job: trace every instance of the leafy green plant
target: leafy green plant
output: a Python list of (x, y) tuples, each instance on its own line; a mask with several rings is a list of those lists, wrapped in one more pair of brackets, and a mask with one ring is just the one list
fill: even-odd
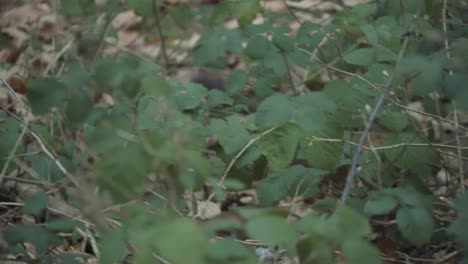
[[(392, 241), (392, 247), (411, 257), (411, 248), (456, 241), (466, 248), (468, 237), (463, 230), (465, 193), (457, 199), (457, 219), (448, 224), (435, 211), (450, 214), (452, 204), (440, 206), (458, 193), (445, 191), (443, 200), (430, 185), (447, 156), (456, 156), (459, 176), (445, 182), (447, 189), (464, 191), (464, 142), (456, 135), (456, 145), (448, 145), (429, 135), (437, 129), (432, 122), (454, 125), (456, 133), (467, 130), (456, 114), (466, 111), (467, 91), (460, 88), (467, 76), (466, 53), (466, 24), (460, 10), (467, 5), (456, 1), (375, 1), (342, 8), (327, 25), (302, 20), (285, 0), (288, 12), (277, 14), (265, 11), (260, 0), (246, 0), (191, 7), (187, 4), (167, 5), (164, 1), (130, 0), (123, 5), (109, 1), (102, 6), (80, 1), (62, 1), (60, 13), (71, 22), (76, 16), (97, 24), (93, 37), (97, 47), (91, 55), (80, 53), (79, 45), (89, 46), (90, 42), (76, 43), (77, 48), (61, 55), (63, 66), (51, 68), (45, 76), (30, 79), (27, 83), (28, 110), (37, 118), (32, 120), (2, 106), (0, 129), (1, 182), (11, 173), (29, 168), (21, 177), (60, 187), (59, 196), (80, 210), (78, 215), (58, 214), (50, 209), (52, 195), (41, 190), (21, 204), (23, 214), (39, 218), (47, 211), (44, 223), (12, 223), (3, 234), (10, 254), (27, 254), (23, 243), (33, 244), (36, 253), (30, 258), (42, 262), (78, 263), (79, 258), (98, 256), (100, 263), (122, 262), (130, 256), (133, 263), (257, 263), (254, 251), (246, 238), (250, 238), (267, 247), (285, 249), (289, 258), (299, 263), (379, 263), (383, 254), (389, 254), (372, 235)], [(101, 56), (107, 37), (116, 35), (109, 23), (116, 14), (129, 8), (142, 18), (139, 30), (149, 37), (158, 37), (162, 52), (155, 62), (125, 49), (114, 56)], [(174, 41), (192, 30), (200, 31), (201, 37), (188, 55), (197, 68), (229, 69), (232, 57), (244, 64), (227, 75), (224, 89), (213, 89), (169, 76), (178, 69), (169, 53), (180, 48)], [(198, 203), (224, 202), (231, 192), (253, 190), (258, 199), (257, 207), (233, 209), (235, 217), (197, 220), (202, 213)], [(50, 254), (62, 242), (59, 232), (68, 232), (70, 241), (92, 236), (95, 249), (87, 255)], [(310, 210), (304, 215), (295, 215), (294, 206), (300, 199)], [(426, 110), (415, 110), (407, 104), (419, 100)], [(215, 137), (217, 142), (207, 155), (207, 139)], [(232, 18), (238, 27), (228, 29), (222, 24)], [(291, 21), (297, 22), (298, 30), (292, 30)], [(103, 16), (109, 21), (99, 28)], [(436, 94), (451, 103), (436, 100)], [(303, 71), (302, 81), (294, 75)], [(440, 239), (436, 230), (444, 230)], [(445, 116), (455, 113), (455, 120)], [(262, 16), (261, 24), (253, 21)], [(85, 36), (89, 29), (81, 28)]]

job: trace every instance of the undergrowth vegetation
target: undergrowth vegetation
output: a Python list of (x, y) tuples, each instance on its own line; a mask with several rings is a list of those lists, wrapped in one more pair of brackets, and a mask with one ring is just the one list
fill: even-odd
[[(275, 1), (246, 0), (234, 1), (164, 1), (160, 0), (94, 1), (61, 0), (41, 2), (53, 10), (52, 35), (45, 39), (44, 28), (19, 28), (29, 37), (20, 44), (13, 41), (2, 48), (11, 53), (0, 67), (2, 82), (0, 121), (0, 164), (2, 239), (2, 260), (29, 263), (194, 263), (460, 263), (467, 263), (468, 224), (468, 85), (468, 3), (460, 0), (382, 0), (346, 5), (342, 0), (332, 4), (331, 10), (316, 10), (317, 2), (305, 0)], [(212, 87), (178, 77), (178, 72), (189, 67), (209, 79), (220, 74), (224, 81)], [(15, 27), (5, 14), (1, 27)], [(282, 7), (282, 12), (267, 8), (274, 1)], [(29, 22), (42, 24), (40, 16)], [(39, 5), (37, 0), (22, 5)], [(50, 60), (42, 61), (44, 52)]]

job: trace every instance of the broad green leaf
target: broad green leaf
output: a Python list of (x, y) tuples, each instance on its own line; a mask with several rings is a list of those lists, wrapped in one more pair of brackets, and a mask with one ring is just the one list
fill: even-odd
[[(311, 41), (312, 31), (317, 31), (320, 29), (321, 25), (319, 24), (313, 23), (309, 21), (304, 21), (301, 25), (296, 34), (296, 39), (298, 44), (303, 45), (310, 45)], [(316, 35), (318, 34), (313, 34)]]
[(143, 191), (145, 188), (145, 183), (149, 168), (149, 159), (143, 149), (138, 145), (130, 143), (124, 147), (104, 154), (97, 162), (94, 171), (98, 185), (104, 190), (108, 191), (114, 200), (117, 202), (127, 201)]
[(402, 132), (400, 133), (386, 134), (383, 139), (384, 146), (399, 145), (396, 147), (384, 149), (384, 153), (387, 159), (395, 164), (398, 168), (414, 168), (424, 164), (438, 161), (438, 154), (432, 147), (428, 146), (407, 146), (403, 145), (406, 143), (408, 144), (415, 143), (426, 144), (425, 140), (418, 135), (413, 133), (407, 132)]
[(203, 259), (207, 248), (207, 243), (208, 241), (201, 229), (193, 223), (195, 222), (185, 219), (175, 219), (160, 226), (154, 234), (154, 242), (163, 258), (167, 258), (172, 263), (186, 263), (201, 264), (205, 263)]
[(169, 13), (177, 25), (183, 29), (187, 29), (190, 24), (190, 22), (194, 19), (192, 14), (192, 10), (190, 6), (186, 3), (181, 3), (181, 4), (174, 6), (169, 9)]
[(51, 107), (59, 105), (67, 95), (67, 91), (66, 87), (63, 83), (51, 78), (44, 78), (30, 81), (27, 84), (28, 91), (27, 95), (28, 99), (31, 104), (32, 111), (36, 114), (39, 115), (47, 113)]
[(245, 54), (249, 57), (254, 60), (258, 60), (264, 58), (270, 51), (273, 47), (271, 42), (266, 38), (262, 36), (258, 35), (257, 35), (249, 39), (249, 40), (245, 49), (244, 50)]
[(368, 223), (368, 220), (350, 208), (345, 206), (340, 206), (338, 208), (330, 221), (335, 224), (339, 231), (339, 232), (343, 239), (360, 239), (367, 235), (371, 234), (371, 229)]
[(60, 232), (71, 232), (76, 228), (84, 228), (84, 224), (81, 222), (69, 218), (61, 217), (62, 218), (52, 219), (50, 220), (47, 225), (47, 229), (51, 231)]
[(225, 87), (227, 93), (231, 95), (233, 95), (237, 94), (243, 89), (247, 82), (248, 78), (247, 74), (243, 71), (238, 69), (239, 70), (234, 70), (228, 77), (226, 80)]
[(239, 120), (231, 119), (227, 122), (219, 119), (213, 119), (210, 125), (210, 130), (218, 137), (220, 145), (223, 147), (225, 153), (229, 155), (235, 154), (245, 146), (251, 138), (250, 134), (242, 125)]
[(283, 52), (292, 52), (295, 48), (293, 39), (283, 34), (279, 33), (274, 33), (272, 39), (272, 43)]
[(237, 18), (238, 23), (240, 27), (244, 27), (250, 24), (256, 17), (261, 8), (259, 0), (244, 0), (236, 3), (236, 5), (233, 10), (234, 14)]
[(174, 90), (174, 94), (175, 100), (180, 109), (185, 110), (192, 110), (198, 107), (202, 102), (202, 98), (207, 95), (207, 89), (199, 84), (190, 83), (183, 86), (176, 85), (172, 87)]
[(322, 141), (320, 139), (327, 139), (342, 140), (344, 136), (344, 129), (334, 124), (327, 124), (322, 129), (305, 133), (303, 138), (300, 141), (300, 149), (304, 158), (312, 167), (324, 170), (331, 170), (335, 168), (339, 162), (342, 151), (342, 147), (343, 143), (339, 141), (338, 142)]
[(416, 246), (420, 246), (430, 241), (433, 232), (434, 226), (434, 222), (431, 214), (423, 208), (401, 207), (398, 211), (396, 217), (398, 227), (404, 238)]
[(229, 2), (220, 2), (215, 6), (215, 10), (212, 13), (210, 19), (210, 24), (215, 25), (217, 25), (223, 22), (228, 19), (231, 15), (231, 11), (233, 7), (233, 4)]
[(73, 123), (78, 124), (86, 120), (91, 113), (93, 105), (93, 103), (87, 94), (83, 92), (79, 91), (75, 95), (70, 98), (66, 106), (65, 112), (67, 119)]
[(389, 49), (383, 46), (379, 45), (375, 45), (374, 47), (376, 56), (376, 60), (379, 62), (392, 62), (396, 61), (397, 57), (397, 54), (396, 54)]
[(145, 93), (145, 94), (158, 97), (166, 97), (170, 95), (171, 93), (171, 87), (167, 81), (161, 76), (158, 74), (152, 74), (143, 77), (140, 82), (141, 88)]
[[(271, 52), (265, 56), (262, 61), (262, 65), (263, 64), (265, 68), (271, 69), (273, 74), (276, 78), (281, 78), (286, 75), (288, 70), (288, 66), (285, 62), (285, 58), (284, 58), (283, 54), (282, 54), (278, 52)], [(292, 89), (291, 86), (290, 89)]]
[(80, 1), (70, 0), (65, 0), (60, 2), (60, 13), (66, 16), (78, 16), (82, 14), (83, 13), (83, 9)]
[(335, 103), (327, 97), (325, 93), (319, 92), (312, 92), (312, 93), (294, 98), (293, 101), (295, 105), (295, 121), (299, 127), (306, 131), (315, 131), (324, 129), (328, 120), (330, 116), (336, 109)]
[(234, 102), (234, 100), (225, 93), (223, 91), (217, 90), (210, 90), (208, 93), (208, 105), (211, 107), (221, 106), (224, 105), (232, 105)]
[(11, 245), (14, 245), (18, 243), (29, 243), (33, 245), (35, 249), (38, 254), (44, 254), (47, 252), (49, 244), (52, 241), (53, 237), (45, 228), (39, 225), (31, 224), (24, 224), (26, 225), (9, 226), (4, 230), (3, 235), (4, 239)]
[(260, 148), (263, 154), (267, 159), (269, 168), (273, 171), (277, 171), (285, 168), (290, 164), (293, 159), (296, 152), (297, 147), (299, 139), (299, 132), (296, 126), (290, 125), (286, 125), (262, 137), (259, 142)]
[(289, 97), (282, 95), (277, 94), (269, 97), (262, 102), (258, 107), (256, 115), (256, 125), (260, 127), (271, 127), (280, 126), (287, 123), (291, 118), (293, 111), (293, 105)]
[(375, 57), (375, 53), (374, 49), (370, 48), (360, 48), (362, 49), (357, 49), (352, 51), (344, 56), (344, 59), (347, 63), (360, 66), (368, 66), (374, 63), (376, 59)]
[(224, 63), (221, 59), (224, 54), (226, 46), (225, 48), (224, 43), (220, 40), (223, 38), (223, 34), (218, 30), (213, 29), (208, 32), (203, 34), (203, 35), (195, 46), (192, 52), (193, 60), (194, 64), (200, 66), (211, 65), (215, 65), (219, 66)]
[[(464, 253), (468, 253), (468, 229), (466, 228), (466, 224), (468, 221), (468, 211), (466, 210), (466, 206), (468, 203), (468, 192), (465, 192), (460, 195), (455, 203), (455, 207), (458, 214), (456, 220), (450, 225), (449, 229), (450, 233), (454, 234), (459, 242), (461, 243), (461, 247)], [(465, 254), (464, 261), (468, 260)]]
[(367, 24), (360, 27), (362, 31), (363, 31), (367, 38), (369, 42), (369, 43), (373, 44), (377, 44), (378, 42), (378, 34), (374, 26), (370, 24)]
[(135, 10), (135, 14), (136, 13), (145, 17), (152, 17), (153, 15), (153, 0), (128, 0), (127, 3), (127, 5), (131, 8)]
[(73, 61), (68, 67), (68, 72), (62, 76), (61, 80), (69, 87), (75, 90), (84, 88), (89, 82), (90, 78), (89, 74), (83, 69), (78, 61)]
[(361, 17), (367, 17), (372, 15), (375, 14), (375, 13), (377, 9), (377, 4), (373, 3), (360, 3), (352, 7), (352, 12), (357, 15)]
[(386, 214), (393, 210), (398, 204), (398, 202), (394, 197), (377, 193), (369, 198), (365, 205), (364, 210), (367, 214), (374, 215), (379, 215)]
[(208, 250), (208, 258), (215, 260), (219, 263), (224, 263), (229, 262), (230, 259), (237, 259), (236, 263), (255, 264), (257, 263), (257, 260), (250, 250), (248, 249), (240, 243), (228, 238), (224, 239), (217, 240), (213, 243), (209, 245)]
[(395, 132), (399, 132), (405, 129), (408, 125), (408, 116), (405, 114), (401, 112), (389, 111), (384, 111), (379, 115), (380, 120), (384, 126), (391, 130)]
[[(306, 169), (303, 166), (297, 165), (288, 168), (282, 171), (268, 177), (260, 181), (257, 191), (259, 200), (261, 205), (269, 206), (273, 205), (279, 201), (290, 193), (296, 191), (294, 187), (301, 181), (305, 180), (308, 177), (312, 178), (310, 182), (314, 181), (317, 186), (321, 179), (320, 175), (316, 174), (312, 174)], [(313, 183), (306, 187), (307, 188), (316, 189)]]
[(345, 260), (347, 264), (376, 264), (381, 263), (381, 258), (379, 252), (376, 248), (372, 246), (367, 241), (357, 238), (359, 239), (346, 239), (344, 242), (342, 247)]
[(425, 95), (439, 88), (442, 84), (441, 80), (442, 76), (442, 68), (440, 62), (435, 59), (432, 60), (428, 58), (420, 56), (416, 56), (402, 60), (397, 69), (397, 73), (403, 77), (411, 80), (411, 87), (416, 95)]
[(92, 73), (93, 78), (95, 79), (97, 83), (100, 87), (98, 87), (101, 91), (109, 88), (116, 88), (122, 83), (123, 79), (122, 66), (118, 62), (111, 58), (105, 58), (96, 62), (93, 66)]
[(271, 246), (276, 246), (285, 247), (289, 250), (294, 250), (294, 245), (296, 244), (298, 237), (295, 231), (291, 225), (284, 219), (280, 217), (269, 215), (260, 215), (262, 216), (255, 217), (249, 220), (246, 225), (246, 230), (253, 238), (258, 240)]
[(123, 259), (127, 254), (127, 243), (125, 235), (123, 231), (119, 229), (113, 230), (107, 233), (103, 234), (99, 241), (99, 246), (100, 252), (99, 263), (106, 264), (110, 264), (117, 263)]
[(195, 190), (202, 186), (203, 182), (209, 175), (211, 170), (209, 160), (204, 157), (201, 152), (195, 151), (185, 151), (183, 157), (179, 163), (179, 179), (182, 184), (188, 189)]
[(48, 195), (44, 192), (40, 191), (32, 196), (27, 200), (22, 208), (22, 212), (26, 214), (32, 214), (34, 215), (39, 213), (44, 209), (47, 207), (48, 199)]
[(442, 92), (455, 101), (458, 109), (462, 109), (468, 112), (468, 104), (465, 103), (468, 101), (468, 89), (465, 89), (465, 85), (468, 83), (468, 79), (466, 74), (460, 73), (453, 73), (455, 74), (445, 76), (444, 88)]
[(310, 237), (303, 238), (297, 243), (297, 247), (300, 263), (311, 264), (319, 263), (322, 264), (332, 264), (336, 263), (334, 260), (333, 253), (334, 249), (333, 245), (329, 245), (328, 243), (324, 243), (325, 238), (313, 236), (308, 236)]

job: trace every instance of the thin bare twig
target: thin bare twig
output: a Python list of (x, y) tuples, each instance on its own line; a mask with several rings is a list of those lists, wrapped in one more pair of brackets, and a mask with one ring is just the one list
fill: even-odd
[(160, 34), (161, 46), (161, 53), (164, 61), (165, 69), (167, 72), (169, 70), (168, 67), (169, 62), (167, 54), (167, 52), (165, 44), (165, 40), (162, 29), (161, 24), (160, 15), (159, 17), (159, 12), (156, 0), (153, 0), (153, 12), (155, 19), (156, 26), (158, 31), (159, 36)]
[[(456, 145), (457, 143), (458, 166), (460, 181), (460, 191), (463, 192), (465, 191), (465, 187), (464, 170), (464, 165), (462, 159), (462, 150), (459, 132), (459, 131), (456, 127), (455, 131)], [(458, 116), (457, 109), (455, 101), (452, 101), (454, 109), (454, 120), (457, 125), (458, 123)]]
[[(386, 98), (391, 89), (391, 86), (395, 77), (395, 72), (393, 72), (387, 81), (384, 87), (383, 91), (380, 95), (373, 109), (370, 114), (364, 130), (360, 137), (359, 142), (353, 157), (350, 169), (347, 176), (346, 183), (344, 190), (341, 197), (341, 204), (344, 205), (348, 197), (352, 186), (354, 182), (354, 179), (356, 174), (358, 161), (363, 148), (364, 143), (376, 117)], [(409, 36), (404, 36), (404, 40), (395, 64), (395, 68), (397, 68), (402, 60), (409, 42)]]

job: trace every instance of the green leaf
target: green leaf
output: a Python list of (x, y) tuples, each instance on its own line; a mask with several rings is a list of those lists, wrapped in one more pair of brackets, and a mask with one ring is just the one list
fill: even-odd
[(290, 52), (294, 51), (295, 47), (294, 40), (289, 37), (281, 33), (274, 33), (272, 39), (272, 43), (279, 49), (284, 52)]
[(67, 90), (65, 85), (63, 83), (51, 78), (43, 78), (30, 81), (27, 84), (28, 91), (27, 95), (28, 99), (31, 104), (32, 111), (36, 114), (40, 115), (48, 112), (50, 108), (56, 106), (63, 101), (67, 94)]
[(22, 212), (26, 214), (32, 214), (34, 215), (39, 213), (44, 209), (47, 207), (48, 201), (48, 195), (44, 192), (41, 191), (35, 194), (26, 201), (22, 209)]
[(246, 84), (248, 80), (248, 76), (247, 75), (243, 70), (238, 69), (236, 70), (235, 70), (230, 74), (226, 80), (225, 87), (226, 92), (231, 95), (233, 95), (237, 94), (243, 89)]
[(362, 239), (348, 239), (344, 241), (342, 248), (345, 259), (347, 264), (376, 264), (381, 263), (379, 252), (376, 248), (372, 246), (366, 241)]
[(263, 215), (252, 218), (248, 221), (246, 225), (246, 231), (250, 234), (252, 238), (256, 239), (271, 246), (276, 246), (285, 247), (289, 250), (294, 250), (294, 245), (296, 244), (298, 237), (295, 231), (291, 225), (284, 219), (280, 217), (271, 215)]
[(224, 2), (224, 1), (219, 3), (215, 6), (215, 10), (212, 13), (210, 19), (210, 24), (213, 25), (217, 25), (224, 22), (226, 20), (231, 16), (231, 11), (233, 7), (233, 4), (229, 2)]
[(360, 48), (362, 49), (357, 49), (352, 51), (344, 56), (344, 59), (347, 63), (360, 66), (368, 66), (374, 63), (375, 63), (376, 58), (375, 57), (375, 53), (374, 49), (370, 48)]
[(273, 47), (270, 41), (264, 37), (259, 35), (257, 35), (251, 38), (250, 38), (244, 51), (247, 56), (254, 60), (258, 60), (264, 58), (270, 51)]
[(186, 3), (181, 3), (181, 4), (174, 6), (169, 9), (169, 13), (177, 25), (183, 29), (187, 29), (190, 24), (190, 22), (194, 19), (192, 14), (192, 10), (190, 6)]
[(441, 80), (442, 76), (442, 68), (440, 64), (436, 59), (432, 60), (428, 58), (419, 56), (415, 56), (402, 60), (397, 69), (397, 73), (403, 77), (411, 81), (411, 86), (413, 90), (416, 95), (425, 95), (439, 88), (442, 84)]
[(183, 110), (192, 110), (198, 107), (202, 102), (202, 98), (207, 95), (207, 89), (201, 85), (193, 83), (190, 83), (183, 86), (176, 85), (172, 87), (174, 90), (174, 94), (175, 100), (178, 106)]
[(293, 195), (299, 183), (302, 182), (300, 191), (307, 189), (315, 191), (320, 181), (321, 181), (323, 172), (317, 171), (313, 172), (300, 165), (292, 166), (280, 172), (261, 180), (257, 189), (258, 197), (260, 204), (266, 206), (271, 206), (278, 202), (289, 194)]
[(161, 76), (158, 74), (150, 74), (152, 75), (147, 75), (142, 78), (140, 82), (141, 88), (145, 93), (145, 94), (157, 97), (166, 97), (170, 95), (171, 95), (171, 87), (167, 81)]
[(258, 0), (242, 0), (244, 1), (239, 1), (235, 7), (234, 6), (233, 12), (234, 14), (237, 18), (238, 23), (241, 28), (246, 26), (252, 23), (252, 22), (256, 17), (261, 8), (260, 4)]
[(405, 129), (408, 125), (408, 116), (405, 114), (401, 112), (389, 111), (385, 111), (380, 114), (380, 119), (383, 125), (389, 129), (390, 129), (395, 132), (400, 132)]
[(216, 261), (216, 263), (226, 263), (230, 261), (228, 260), (234, 259), (239, 260), (235, 263), (256, 264), (257, 260), (250, 250), (241, 244), (232, 239), (227, 238), (223, 239), (217, 240), (210, 244), (208, 248), (208, 258)]
[(426, 144), (425, 140), (418, 135), (413, 133), (407, 132), (396, 133), (384, 135), (383, 140), (384, 145), (388, 146), (402, 144), (401, 146), (392, 148), (384, 149), (384, 154), (388, 160), (394, 163), (397, 167), (402, 168), (414, 168), (426, 164), (438, 161), (438, 153), (432, 147), (428, 146), (427, 147), (421, 146), (405, 146), (404, 143), (419, 143)]
[(463, 88), (468, 82), (468, 78), (466, 74), (460, 73), (456, 73), (446, 76), (445, 79), (444, 88), (443, 92), (450, 98), (454, 99), (456, 103), (457, 108), (462, 110), (468, 111), (468, 104), (465, 103), (468, 101), (468, 89)]
[(144, 151), (140, 146), (131, 143), (126, 146), (107, 153), (99, 159), (94, 169), (94, 172), (97, 177), (97, 183), (103, 190), (107, 190), (111, 195), (113, 199), (117, 202), (127, 201), (143, 191), (145, 188), (145, 183), (149, 168), (149, 159)]
[(376, 60), (379, 62), (392, 62), (396, 61), (397, 57), (397, 54), (394, 53), (389, 49), (383, 46), (379, 45), (375, 45), (374, 47), (376, 56)]
[(136, 13), (145, 17), (152, 17), (153, 15), (153, 0), (128, 0), (127, 3), (127, 4), (129, 7), (134, 9)]
[(204, 258), (207, 247), (207, 239), (200, 228), (195, 225), (194, 222), (187, 219), (175, 219), (160, 226), (154, 234), (153, 240), (155, 238), (154, 242), (163, 258), (167, 258), (172, 263), (186, 263), (201, 264), (205, 263), (203, 258)]
[[(321, 28), (321, 24), (313, 23), (309, 21), (304, 21), (301, 25), (297, 32), (296, 37), (297, 43), (300, 45), (307, 45), (307, 46), (311, 44), (311, 32), (313, 31), (317, 31)], [(319, 34), (319, 33), (314, 34), (314, 36), (320, 35)]]
[(103, 234), (99, 241), (99, 245), (100, 253), (99, 263), (106, 264), (110, 264), (117, 263), (123, 259), (127, 254), (127, 243), (124, 232), (118, 229), (117, 230), (113, 230), (107, 233)]
[(364, 210), (367, 214), (374, 215), (379, 215), (386, 214), (393, 210), (398, 204), (398, 201), (393, 197), (388, 195), (384, 195), (379, 193), (375, 194), (369, 198), (365, 205)]
[(81, 89), (85, 87), (89, 82), (90, 81), (90, 77), (88, 73), (83, 69), (78, 61), (73, 61), (68, 67), (68, 72), (62, 76), (62, 80), (66, 85), (74, 90)]
[(365, 34), (369, 42), (369, 43), (374, 44), (374, 45), (378, 43), (378, 34), (374, 26), (370, 24), (366, 24), (366, 25), (361, 26), (361, 29)]
[(63, 217), (59, 218), (50, 220), (47, 225), (47, 229), (51, 231), (58, 232), (71, 232), (76, 228), (84, 228), (84, 224), (83, 223), (76, 220), (71, 219)]
[(259, 142), (260, 148), (263, 154), (267, 159), (269, 168), (273, 171), (277, 171), (286, 168), (290, 164), (293, 159), (296, 152), (297, 147), (299, 139), (299, 132), (296, 126), (290, 125), (286, 125), (262, 137)]
[(4, 239), (11, 245), (14, 245), (18, 243), (29, 243), (33, 245), (35, 249), (38, 254), (43, 254), (47, 252), (49, 243), (53, 238), (49, 232), (44, 228), (39, 225), (31, 224), (27, 224), (25, 225), (9, 226), (4, 229), (3, 235)]
[[(468, 211), (466, 210), (466, 206), (468, 203), (468, 192), (465, 192), (460, 195), (456, 201), (455, 206), (457, 213), (457, 217), (455, 221), (450, 225), (449, 229), (450, 233), (454, 234), (460, 243), (464, 253), (468, 253), (468, 230), (466, 227), (466, 223), (468, 223)], [(464, 260), (467, 261), (467, 257), (465, 254)]]
[(290, 119), (292, 115), (293, 111), (293, 105), (289, 97), (282, 95), (276, 94), (269, 97), (262, 102), (258, 107), (256, 115), (256, 125), (260, 127), (273, 127), (280, 126), (287, 123)]
[[(311, 131), (304, 134), (305, 135), (300, 141), (300, 150), (305, 160), (315, 168), (326, 170), (331, 170), (335, 168), (339, 161), (341, 156), (343, 143), (339, 141), (337, 142), (322, 141), (319, 139), (330, 139), (341, 140), (344, 136), (344, 132), (343, 128), (329, 122), (328, 124), (321, 129), (316, 131)], [(314, 137), (320, 138), (315, 140)]]
[(101, 91), (109, 88), (115, 88), (121, 84), (123, 75), (122, 74), (122, 66), (113, 59), (111, 58), (105, 58), (96, 62), (93, 66), (92, 73), (93, 78), (95, 79), (97, 83), (100, 87), (98, 87)]
[(222, 120), (218, 119), (213, 119), (210, 125), (210, 130), (218, 137), (220, 145), (223, 147), (225, 153), (229, 155), (236, 153), (246, 145), (251, 138), (250, 134), (242, 125), (239, 119), (231, 119), (226, 122)]
[(67, 119), (73, 123), (78, 124), (86, 120), (92, 111), (93, 103), (87, 94), (83, 92), (79, 92), (76, 95), (71, 97), (68, 102), (66, 106), (65, 112)]
[(234, 100), (225, 93), (223, 91), (217, 90), (210, 90), (208, 93), (208, 103), (210, 107), (213, 107), (225, 105), (232, 105), (234, 102)]
[(83, 10), (80, 2), (79, 1), (71, 0), (65, 0), (61, 2), (60, 7), (60, 13), (66, 16), (78, 16), (82, 14), (83, 12)]
[(398, 227), (404, 238), (416, 246), (420, 246), (430, 241), (434, 227), (434, 222), (431, 214), (427, 210), (420, 208), (401, 207), (398, 211), (396, 217)]
[(345, 206), (341, 206), (337, 208), (337, 209), (331, 220), (336, 226), (342, 239), (361, 239), (365, 236), (371, 234), (371, 229), (368, 223), (368, 220), (350, 208)]
[(294, 98), (293, 101), (295, 105), (295, 118), (298, 126), (306, 131), (315, 131), (323, 129), (326, 127), (330, 114), (334, 112), (336, 109), (335, 103), (328, 98), (324, 93), (320, 92), (312, 92), (312, 93)]

